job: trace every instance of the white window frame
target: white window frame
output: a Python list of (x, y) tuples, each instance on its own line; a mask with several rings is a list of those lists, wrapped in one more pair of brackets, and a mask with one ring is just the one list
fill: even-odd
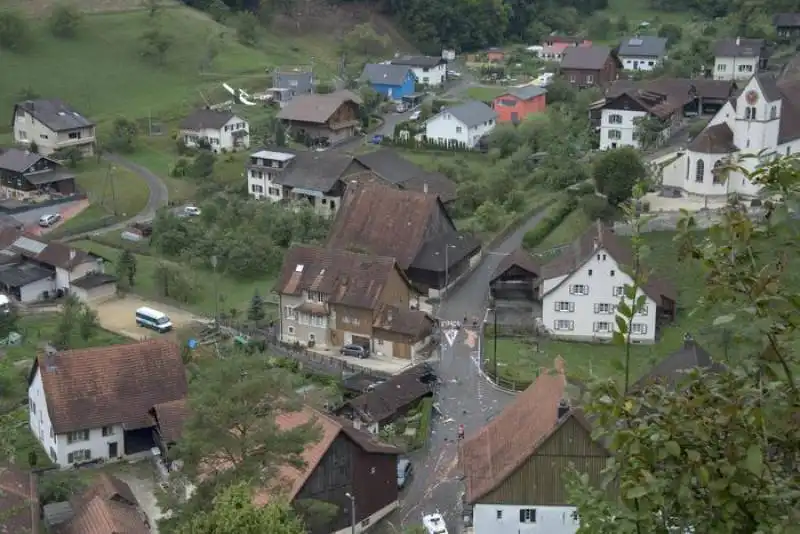
[(309, 325), (310, 323), (310, 318), (309, 314), (305, 313), (299, 313), (299, 318), (298, 322), (302, 325)]
[(81, 449), (68, 453), (67, 458), (67, 463), (72, 464), (91, 460), (91, 449)]
[(78, 431), (71, 432), (67, 434), (67, 444), (77, 443), (78, 442), (89, 441), (90, 437), (90, 430), (80, 430)]
[(325, 302), (325, 294), (321, 292), (315, 291), (307, 291), (307, 300), (312, 302), (323, 303)]
[(646, 335), (648, 331), (647, 324), (645, 323), (632, 323), (631, 328), (631, 333), (635, 335)]
[(327, 328), (327, 318), (321, 315), (311, 314), (311, 326), (319, 328)]
[(574, 295), (589, 296), (589, 286), (585, 284), (574, 284), (569, 287), (570, 294)]
[(115, 435), (115, 430), (113, 425), (108, 425), (110, 426), (105, 426), (101, 428), (102, 435), (103, 437), (107, 437)]
[(610, 114), (608, 123), (611, 124), (621, 124), (623, 123), (623, 119), (622, 115), (614, 113), (616, 114)]
[(594, 76), (592, 75), (586, 75), (585, 80), (585, 81), (587, 84), (592, 83), (594, 83)]
[(725, 72), (727, 69), (727, 65), (724, 63), (721, 63), (717, 64), (717, 71), (720, 72)]
[(575, 311), (575, 303), (568, 301), (556, 301), (554, 304), (554, 310), (557, 312), (568, 312), (570, 313)]
[(298, 314), (294, 307), (285, 304), (284, 309), (284, 317), (285, 319), (297, 321), (298, 319)]
[(290, 335), (294, 335), (295, 333), (295, 327), (293, 326), (288, 326), (287, 329), (287, 333)]
[(615, 129), (610, 129), (608, 132), (608, 136), (609, 140), (621, 140), (622, 134), (623, 133), (619, 130)]
[(574, 330), (574, 321), (561, 319), (556, 319), (554, 322), (554, 329), (557, 331), (570, 331)]
[(593, 331), (597, 333), (611, 333), (613, 330), (613, 324), (609, 321), (598, 321), (593, 323)]
[(645, 304), (640, 311), (637, 312), (637, 315), (642, 316), (647, 316), (649, 312), (649, 308), (648, 304)]
[(520, 510), (520, 523), (525, 524), (536, 524), (536, 508), (525, 508)]
[(620, 297), (624, 296), (624, 286), (613, 286), (612, 291), (613, 296), (616, 297)]
[(602, 314), (609, 315), (615, 313), (616, 305), (609, 303), (594, 303), (594, 314)]

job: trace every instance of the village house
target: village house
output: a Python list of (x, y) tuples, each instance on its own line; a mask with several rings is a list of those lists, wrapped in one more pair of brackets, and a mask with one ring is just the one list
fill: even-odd
[(733, 96), (737, 89), (736, 82), (729, 80), (658, 78), (660, 79), (639, 81), (619, 80), (613, 83), (602, 100), (592, 105), (592, 113), (597, 116), (599, 111), (600, 150), (625, 146), (641, 147), (639, 126), (641, 121), (648, 117), (654, 117), (663, 125), (661, 137), (665, 142), (674, 130), (684, 124), (687, 117), (694, 117), (699, 115), (712, 116)]
[(34, 201), (41, 197), (48, 199), (52, 196), (68, 196), (76, 194), (75, 175), (67, 170), (58, 162), (45, 156), (27, 151), (14, 148), (0, 149), (0, 197)]
[(587, 47), (592, 46), (592, 41), (577, 37), (552, 35), (542, 39), (541, 50), (537, 52), (540, 58), (551, 62), (560, 63), (566, 50), (571, 47)]
[(429, 56), (402, 56), (391, 60), (391, 65), (410, 67), (417, 83), (430, 87), (438, 87), (444, 84), (447, 78), (447, 61), (441, 57)]
[(773, 16), (773, 26), (778, 37), (787, 40), (791, 40), (800, 37), (800, 12), (796, 12), (792, 13), (780, 13)]
[(381, 429), (405, 415), (424, 398), (433, 396), (437, 378), (430, 366), (424, 363), (405, 370), (376, 385), (357, 397), (348, 400), (337, 410), (338, 414), (351, 420), (356, 428), (367, 430), (372, 434), (378, 435)]
[(603, 445), (592, 438), (592, 428), (580, 409), (573, 407), (568, 388), (563, 359), (558, 357), (553, 370), (543, 369), (535, 381), (498, 415), (461, 444), (459, 453), (460, 465), (464, 472), (466, 513), (476, 534), (532, 534), (540, 532), (550, 534), (575, 534), (579, 526), (579, 519), (565, 486), (564, 477), (571, 468), (589, 476), (591, 484), (599, 488), (609, 452)]
[(497, 114), (497, 123), (510, 122), (516, 124), (520, 123), (526, 117), (532, 114), (537, 113), (544, 112), (546, 107), (546, 89), (533, 85), (525, 86), (511, 89), (507, 92), (495, 98), (492, 106)]
[(42, 532), (40, 525), (40, 506), (37, 481), (37, 475), (10, 464), (2, 464), (0, 468), (0, 517), (2, 517), (2, 524), (0, 524), (0, 532), (15, 533), (26, 533), (37, 534)]
[(611, 49), (605, 46), (594, 45), (587, 47), (568, 47), (560, 64), (560, 72), (563, 78), (572, 85), (580, 88), (600, 86), (605, 87), (618, 78), (622, 66), (618, 58), (612, 54)]
[(183, 433), (185, 426), (190, 414), (188, 400), (184, 398), (157, 404), (150, 410), (150, 415), (155, 423), (154, 434), (155, 443), (161, 454), (161, 458), (170, 463), (171, 456), (169, 452), (172, 447), (179, 443)]
[(151, 534), (150, 520), (141, 508), (129, 485), (118, 478), (106, 473), (99, 473), (88, 488), (68, 501), (51, 503), (44, 506), (44, 521), (50, 532), (61, 534)]
[(385, 63), (378, 64), (368, 63), (364, 67), (361, 77), (361, 81), (368, 83), (371, 88), (381, 95), (390, 100), (400, 101), (404, 97), (414, 93), (416, 80), (410, 67), (402, 65), (385, 64)]
[(750, 78), (743, 86), (742, 91), (728, 101), (713, 117), (703, 131), (690, 142), (685, 151), (681, 151), (676, 159), (662, 168), (662, 185), (674, 188), (690, 195), (723, 198), (734, 193), (746, 197), (755, 197), (760, 193), (762, 185), (749, 181), (741, 171), (720, 172), (730, 164), (734, 163), (752, 171), (763, 163), (778, 157), (797, 153), (800, 149), (800, 82), (789, 78), (777, 80), (768, 74), (760, 74)]
[(298, 69), (287, 71), (283, 71), (279, 69), (275, 69), (272, 74), (272, 86), (266, 90), (265, 95), (271, 102), (284, 108), (296, 95), (309, 94), (314, 93), (315, 87), (315, 79), (311, 70), (304, 70)]
[[(614, 234), (612, 230), (598, 220), (586, 232), (554, 259), (542, 265), (539, 277), (541, 281), (540, 291), (542, 307), (542, 326), (552, 337), (573, 341), (596, 342), (609, 342), (616, 328), (615, 315), (617, 306), (624, 297), (625, 285), (633, 285), (633, 280), (622, 268), (632, 266), (633, 258), (630, 246)], [(646, 296), (646, 305), (635, 315), (630, 334), (632, 343), (652, 343), (656, 340), (659, 327), (675, 318), (677, 293), (672, 284), (656, 275), (650, 275), (637, 294)]]
[(360, 123), (360, 98), (349, 91), (338, 91), (330, 94), (316, 94), (298, 95), (291, 100), (288, 105), (282, 108), (276, 117), (284, 123), (290, 136), (296, 139), (301, 139), (310, 145), (319, 144), (324, 145), (337, 143), (357, 134)]
[(39, 153), (43, 155), (49, 155), (58, 150), (75, 148), (85, 156), (90, 156), (94, 154), (96, 143), (96, 132), (95, 123), (89, 120), (60, 100), (48, 99), (28, 100), (15, 105), (13, 126), (15, 143), (25, 145), (36, 144)]
[(382, 183), (391, 185), (399, 189), (420, 192), (437, 195), (443, 204), (447, 205), (453, 202), (457, 195), (457, 187), (455, 183), (442, 173), (429, 171), (422, 168), (403, 157), (395, 151), (387, 148), (382, 148), (377, 150), (353, 156), (353, 161), (346, 172), (348, 183), (352, 178), (363, 183), (366, 178), (375, 177)]
[(352, 161), (352, 157), (332, 152), (296, 151), (281, 147), (272, 147), (251, 154), (246, 165), (248, 188), (250, 195), (257, 199), (264, 199), (276, 202), (296, 202), (310, 205), (319, 215), (332, 216), (338, 211), (345, 188), (345, 173)]
[(497, 47), (489, 47), (486, 51), (487, 60), (491, 63), (501, 63), (505, 62), (505, 52), (501, 48)]
[(487, 135), (496, 127), (498, 113), (485, 103), (474, 100), (470, 100), (452, 107), (442, 109), (439, 113), (429, 119), (425, 123), (425, 137), (430, 141), (437, 142), (442, 145), (460, 145), (470, 149), (477, 146), (482, 138)]
[(71, 292), (80, 298), (87, 301), (102, 298), (116, 291), (115, 278), (103, 275), (105, 282), (87, 289), (80, 288), (86, 283), (95, 280), (104, 273), (104, 259), (57, 241), (44, 242), (11, 226), (5, 226), (0, 229), (0, 290), (17, 301), (25, 303), (51, 299)]
[(437, 196), (409, 190), (401, 190), (377, 183), (365, 184), (350, 184), (344, 196), (342, 206), (333, 223), (327, 242), (329, 248), (340, 250), (357, 250), (378, 256), (396, 258), (397, 264), (420, 293), (439, 295), (440, 291), (453, 283), (480, 261), (481, 246), (479, 241), (472, 236), (458, 231), (442, 203)]
[(631, 38), (627, 38), (620, 43), (618, 50), (618, 56), (624, 70), (633, 71), (650, 71), (660, 66), (666, 56), (667, 39), (662, 37), (642, 35), (638, 35)]
[(489, 283), (492, 320), (497, 320), (498, 316), (505, 316), (507, 311), (515, 324), (526, 325), (539, 316), (540, 308), (538, 297), (541, 269), (541, 264), (539, 260), (520, 247), (508, 255), (503, 257), (495, 270)]
[(392, 258), (352, 252), (345, 248), (325, 248), (295, 245), (287, 252), (275, 290), (278, 294), (281, 313), (280, 324), (280, 338), (285, 343), (296, 343), (321, 349), (334, 348), (352, 344), (364, 346), (374, 353), (380, 353), (385, 356), (412, 360), (428, 341), (433, 331), (433, 322), (424, 312), (412, 309), (416, 296), (404, 274)]
[(717, 80), (748, 80), (755, 74), (766, 69), (769, 55), (765, 41), (761, 39), (748, 39), (738, 37), (718, 40), (714, 45), (713, 50), (715, 58), (713, 73), (713, 78)]
[(95, 460), (112, 460), (142, 453), (148, 454), (155, 445), (153, 433), (155, 422), (149, 413), (152, 408), (161, 403), (185, 398), (187, 394), (187, 381), (179, 347), (172, 342), (151, 340), (136, 343), (58, 352), (50, 350), (38, 355), (32, 367), (28, 381), (29, 424), (33, 434), (56, 465), (63, 468)]
[(695, 368), (699, 369), (704, 373), (716, 373), (723, 372), (726, 368), (723, 364), (714, 361), (712, 357), (704, 348), (699, 345), (691, 335), (686, 333), (682, 347), (669, 355), (655, 365), (650, 371), (635, 382), (631, 387), (632, 392), (650, 384), (656, 383), (667, 388), (676, 389), (688, 380), (687, 372)]
[(247, 121), (237, 116), (231, 111), (204, 109), (198, 109), (181, 121), (180, 126), (179, 136), (187, 147), (196, 148), (205, 146), (214, 152), (233, 151), (243, 148), (248, 148), (250, 143), (249, 130), (249, 125)]

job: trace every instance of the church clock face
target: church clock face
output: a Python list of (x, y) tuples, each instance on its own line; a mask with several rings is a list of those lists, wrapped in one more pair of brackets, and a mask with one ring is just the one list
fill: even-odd
[(750, 90), (745, 94), (746, 101), (748, 105), (755, 105), (758, 101), (759, 97), (758, 93), (754, 90)]

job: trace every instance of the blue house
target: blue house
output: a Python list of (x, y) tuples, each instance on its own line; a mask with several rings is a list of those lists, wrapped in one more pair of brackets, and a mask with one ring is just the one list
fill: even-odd
[(416, 80), (409, 66), (385, 64), (366, 64), (361, 77), (361, 81), (367, 81), (374, 90), (392, 100), (400, 100), (405, 96), (412, 94), (414, 92)]

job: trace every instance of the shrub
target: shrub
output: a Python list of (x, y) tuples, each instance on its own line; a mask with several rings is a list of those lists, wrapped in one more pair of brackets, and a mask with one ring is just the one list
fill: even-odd
[(191, 162), (186, 158), (180, 156), (173, 166), (170, 171), (170, 175), (173, 177), (186, 177), (188, 174), (191, 166)]
[(606, 221), (612, 220), (615, 214), (614, 208), (609, 204), (605, 198), (594, 194), (590, 194), (581, 197), (578, 201), (578, 205), (590, 221), (593, 221), (599, 219)]
[(525, 233), (523, 237), (523, 247), (527, 250), (531, 251), (543, 241), (557, 226), (561, 224), (568, 215), (577, 208), (577, 199), (570, 197), (556, 205), (552, 210), (537, 226)]
[(69, 39), (73, 38), (78, 34), (82, 20), (82, 15), (76, 8), (65, 4), (55, 5), (50, 14), (49, 23), (51, 33), (55, 36), (64, 39)]
[(0, 47), (9, 50), (17, 52), (23, 51), (29, 47), (31, 43), (31, 32), (26, 19), (19, 14), (13, 11), (0, 12)]
[(58, 149), (54, 154), (54, 158), (58, 160), (63, 161), (66, 166), (75, 169), (83, 159), (83, 153), (76, 147)]
[(427, 443), (430, 432), (430, 428), (433, 408), (433, 397), (426, 397), (420, 401), (419, 406), (421, 415), (419, 421), (417, 432), (411, 445), (412, 450), (424, 447)]

